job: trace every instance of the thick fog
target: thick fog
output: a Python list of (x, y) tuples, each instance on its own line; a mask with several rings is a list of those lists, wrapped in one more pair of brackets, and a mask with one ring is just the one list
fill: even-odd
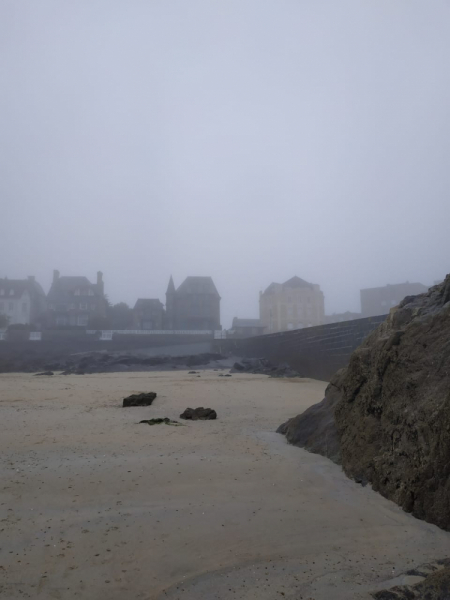
[(296, 275), (321, 286), (327, 313), (359, 309), (359, 289), (409, 280), (430, 285), (450, 271), (450, 1), (403, 0), (220, 0), (95, 0), (50, 1), (2, 0), (0, 4), (0, 196), (1, 200), (0, 277), (21, 278), (34, 274), (47, 292), (54, 268), (64, 275), (86, 275), (93, 281), (98, 270), (104, 271), (105, 290), (111, 301), (133, 304), (138, 297), (158, 297), (163, 301), (170, 274), (178, 286), (187, 275), (211, 275), (222, 297), (222, 326), (230, 327), (233, 316), (258, 317), (258, 291)]

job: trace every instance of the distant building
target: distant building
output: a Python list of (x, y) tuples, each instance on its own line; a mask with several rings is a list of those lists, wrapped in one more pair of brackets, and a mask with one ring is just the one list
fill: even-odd
[(387, 285), (383, 287), (369, 288), (360, 290), (361, 306), (362, 317), (374, 316), (388, 314), (391, 308), (398, 305), (406, 296), (411, 296), (421, 294), (428, 291), (428, 287), (420, 283), (411, 283), (407, 282), (401, 284)]
[(362, 318), (362, 313), (355, 313), (347, 311), (343, 313), (335, 313), (332, 315), (325, 315), (324, 320), (324, 324), (329, 324), (338, 322), (342, 322), (354, 320)]
[(266, 290), (260, 293), (260, 321), (264, 325), (266, 333), (270, 333), (308, 327), (323, 324), (324, 320), (324, 297), (319, 285), (310, 283), (296, 276), (282, 284), (274, 283), (270, 284)]
[(164, 327), (164, 308), (159, 299), (138, 299), (133, 309), (133, 314), (134, 326), (136, 329), (149, 330), (162, 330)]
[(211, 277), (199, 277), (189, 276), (176, 290), (171, 276), (166, 294), (166, 328), (172, 330), (220, 330), (220, 296)]
[(5, 315), (8, 319), (8, 325), (23, 324), (37, 324), (43, 316), (46, 310), (46, 300), (45, 293), (40, 284), (36, 282), (34, 276), (31, 276), (23, 280), (11, 280), (7, 278), (0, 279), (0, 314)]
[(264, 324), (258, 319), (242, 319), (235, 317), (232, 323), (232, 329), (234, 337), (251, 337), (264, 334), (265, 328)]
[(49, 326), (70, 326), (87, 327), (91, 318), (105, 317), (107, 304), (104, 293), (103, 274), (99, 271), (97, 275), (97, 282), (93, 285), (85, 276), (60, 276), (59, 271), (55, 270), (53, 274), (53, 281), (47, 297), (49, 322)]

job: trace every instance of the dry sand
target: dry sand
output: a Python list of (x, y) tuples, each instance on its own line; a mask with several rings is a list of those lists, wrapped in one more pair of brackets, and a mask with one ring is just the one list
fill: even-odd
[[(0, 598), (4, 600), (20, 598), (111, 600), (149, 599), (186, 600), (362, 599), (407, 568), (448, 554), (450, 535), (407, 514), (377, 494), (348, 480), (337, 466), (326, 459), (287, 445), (283, 437), (273, 432), (282, 421), (323, 398), (325, 383), (319, 381), (270, 379), (264, 376), (236, 375), (227, 379), (212, 371), (203, 371), (200, 378), (180, 372), (38, 377), (26, 374), (0, 375), (1, 426), (0, 569)], [(140, 419), (165, 416), (177, 419), (184, 407), (210, 406), (218, 411), (218, 421), (188, 422), (182, 427), (137, 425)], [(120, 402), (126, 394), (153, 390), (159, 394), (152, 407), (123, 409)]]

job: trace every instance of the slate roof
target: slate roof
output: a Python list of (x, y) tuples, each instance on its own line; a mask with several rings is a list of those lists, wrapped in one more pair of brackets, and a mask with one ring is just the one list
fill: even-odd
[(60, 276), (57, 280), (53, 282), (47, 296), (50, 301), (58, 303), (67, 302), (73, 295), (76, 289), (84, 290), (87, 289), (92, 289), (94, 293), (94, 296), (99, 296), (103, 297), (103, 295), (99, 290), (97, 284), (93, 284), (84, 276)]
[(177, 295), (202, 294), (206, 294), (213, 295), (220, 298), (219, 294), (215, 285), (211, 277), (209, 276), (204, 277), (196, 276), (188, 276), (178, 288), (176, 291)]
[(173, 278), (171, 275), (170, 278), (168, 286), (166, 293), (166, 294), (175, 293), (175, 288)]
[[(295, 276), (280, 285), (284, 289), (288, 289), (307, 288), (314, 289), (312, 284), (296, 276)], [(273, 282), (268, 286), (264, 292), (264, 294), (269, 294), (274, 292), (276, 287), (281, 284), (278, 284)]]
[(13, 280), (5, 278), (0, 280), (0, 299), (7, 298), (15, 299), (20, 298), (26, 290), (32, 295), (38, 295), (45, 298), (45, 293), (42, 287), (36, 281), (31, 279), (19, 280)]
[(288, 280), (284, 283), (282, 285), (283, 288), (303, 288), (307, 287), (309, 288), (313, 288), (312, 284), (296, 276), (295, 276)]

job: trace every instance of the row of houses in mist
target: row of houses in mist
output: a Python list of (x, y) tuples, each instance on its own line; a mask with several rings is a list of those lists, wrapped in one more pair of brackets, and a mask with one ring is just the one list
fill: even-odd
[[(11, 325), (21, 325), (32, 324), (41, 328), (67, 328), (104, 329), (114, 328), (111, 307), (105, 294), (103, 275), (99, 270), (94, 283), (85, 276), (63, 276), (55, 269), (50, 289), (47, 295), (33, 276), (24, 280), (0, 279), (0, 326)], [(282, 283), (272, 282), (259, 296), (259, 318), (234, 319), (231, 329), (233, 335), (245, 337), (304, 328), (329, 323), (386, 314), (406, 296), (424, 293), (429, 288), (419, 283), (406, 283), (360, 290), (361, 312), (325, 315), (324, 295), (319, 286), (295, 276)], [(115, 328), (120, 329), (154, 330), (213, 331), (221, 329), (220, 307), (221, 297), (211, 277), (188, 276), (177, 288), (171, 276), (165, 295), (165, 303), (156, 298), (139, 298), (132, 309), (121, 303), (127, 313), (125, 321)]]
[[(32, 324), (38, 327), (55, 328), (83, 328), (104, 329), (112, 326), (108, 317), (110, 306), (104, 288), (103, 274), (99, 270), (94, 284), (85, 276), (61, 276), (59, 271), (55, 269), (51, 286), (47, 296), (40, 284), (32, 277), (22, 280), (0, 279), (0, 313), (6, 325), (23, 325)], [(130, 313), (126, 328), (149, 330), (217, 330), (221, 328), (220, 319), (220, 296), (211, 277), (197, 277), (191, 276), (186, 278), (179, 287), (175, 289), (174, 280), (170, 278), (166, 294), (166, 306), (158, 299), (141, 298), (137, 300), (133, 309)]]

